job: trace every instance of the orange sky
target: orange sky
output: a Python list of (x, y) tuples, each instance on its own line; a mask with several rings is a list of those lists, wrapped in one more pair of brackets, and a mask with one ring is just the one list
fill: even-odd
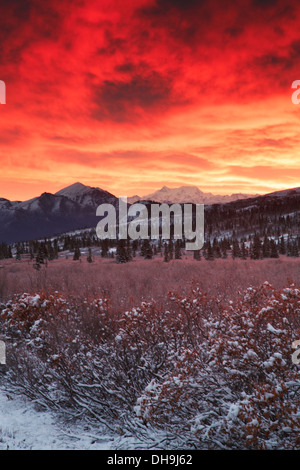
[(215, 0), (126, 0), (52, 1), (46, 2), (15, 0), (0, 8), (5, 24), (1, 28), (0, 79), (5, 81), (7, 89), (7, 105), (0, 105), (0, 196), (13, 200), (23, 200), (39, 195), (45, 191), (54, 192), (77, 181), (109, 191), (116, 195), (144, 195), (164, 186), (196, 185), (202, 190), (217, 194), (246, 193), (263, 193), (300, 186), (300, 105), (294, 105), (291, 100), (293, 80), (300, 79), (300, 8), (296, 1), (246, 0), (235, 2)]

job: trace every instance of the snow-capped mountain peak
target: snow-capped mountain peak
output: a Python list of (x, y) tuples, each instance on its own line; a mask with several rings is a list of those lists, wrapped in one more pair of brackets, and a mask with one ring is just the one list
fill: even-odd
[[(98, 206), (103, 203), (107, 203), (116, 204), (117, 198), (110, 193), (99, 188), (95, 188), (78, 183), (75, 183), (62, 189), (55, 194), (45, 192), (39, 196), (25, 201), (14, 202), (4, 199), (0, 199), (0, 240), (8, 241), (25, 240), (38, 238), (47, 236), (54, 233), (60, 233), (86, 226), (96, 226), (98, 220), (96, 216), (96, 211)], [(22, 225), (20, 222), (20, 217), (22, 220)]]
[(133, 203), (139, 200), (150, 200), (161, 203), (184, 203), (207, 204), (225, 203), (257, 196), (257, 195), (242, 194), (220, 195), (215, 195), (210, 192), (206, 193), (202, 191), (196, 186), (183, 186), (175, 188), (169, 188), (164, 185), (161, 189), (150, 194), (141, 197), (135, 196), (128, 198), (128, 203)]
[(57, 196), (63, 196), (83, 206), (96, 207), (100, 204), (104, 202), (114, 202), (115, 196), (108, 192), (97, 187), (87, 186), (79, 182), (77, 182), (67, 187), (62, 189), (54, 194)]
[(92, 189), (90, 186), (83, 185), (82, 183), (78, 182), (75, 183), (62, 189), (55, 193), (55, 195), (68, 197), (70, 199), (75, 200), (83, 194), (87, 192)]

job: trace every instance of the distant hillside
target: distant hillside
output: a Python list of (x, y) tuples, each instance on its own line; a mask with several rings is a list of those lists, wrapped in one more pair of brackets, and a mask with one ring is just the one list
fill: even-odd
[[(20, 241), (33, 240), (60, 234), (87, 227), (94, 229), (99, 221), (96, 215), (96, 208), (103, 203), (113, 203), (118, 209), (118, 198), (105, 190), (76, 183), (59, 191), (55, 194), (44, 193), (40, 196), (24, 202), (0, 199), (0, 241), (9, 243)], [(215, 238), (230, 237), (242, 239), (250, 236), (255, 233), (277, 237), (281, 234), (288, 234), (292, 236), (299, 236), (300, 218), (300, 187), (275, 192), (261, 196), (243, 197), (230, 202), (205, 204), (205, 232), (206, 238)], [(150, 211), (151, 200), (144, 201), (148, 206)], [(193, 188), (194, 195), (198, 194), (198, 188)], [(171, 204), (179, 200), (171, 200)], [(186, 194), (185, 189), (182, 194)]]
[(23, 202), (18, 201), (12, 202), (6, 199), (0, 199), (0, 242), (4, 241), (9, 243), (24, 240), (29, 240), (52, 235), (83, 227), (96, 226), (98, 219), (96, 216), (96, 209), (100, 203), (108, 203), (116, 204), (117, 198), (110, 193), (99, 188), (95, 188), (83, 185), (79, 183), (75, 184), (63, 189), (56, 194), (44, 193), (40, 196)]
[(256, 232), (262, 236), (265, 234), (275, 236), (282, 234), (289, 234), (292, 236), (300, 236), (300, 187), (287, 190), (279, 191), (245, 200), (236, 201), (223, 205), (218, 204), (206, 207), (205, 216), (205, 228), (207, 236), (211, 237), (227, 235), (239, 238), (246, 237)]

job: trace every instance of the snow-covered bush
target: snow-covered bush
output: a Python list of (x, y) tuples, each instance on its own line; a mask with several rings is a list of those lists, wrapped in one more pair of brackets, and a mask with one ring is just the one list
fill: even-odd
[[(186, 349), (176, 363), (171, 365), (166, 375), (160, 380), (154, 378), (137, 401), (135, 410), (140, 419), (160, 428), (168, 429), (175, 437), (185, 435), (187, 443), (198, 448), (259, 448), (298, 448), (300, 443), (299, 439), (300, 423), (300, 388), (299, 371), (292, 361), (292, 342), (300, 336), (299, 320), (300, 308), (300, 291), (293, 286), (278, 292), (266, 283), (259, 289), (248, 289), (244, 295), (234, 303), (229, 303), (226, 307), (219, 304), (221, 311), (218, 317), (214, 314), (204, 320), (204, 340), (192, 349)], [(184, 302), (182, 307), (187, 315), (189, 311), (194, 316), (196, 302)]]
[(278, 291), (265, 282), (260, 288), (251, 288), (231, 301), (207, 296), (195, 285), (184, 298), (173, 291), (163, 307), (155, 302), (145, 302), (118, 315), (112, 311), (109, 300), (102, 298), (64, 298), (58, 293), (24, 294), (13, 299), (5, 305), (1, 315), (1, 324), (7, 340), (8, 380), (12, 386), (44, 407), (56, 408), (73, 418), (82, 417), (100, 421), (120, 432), (132, 432), (147, 441), (147, 433), (167, 434), (171, 447), (224, 449), (299, 448), (300, 414), (300, 394), (299, 367), (292, 362), (292, 342), (300, 339), (300, 291), (293, 285)]

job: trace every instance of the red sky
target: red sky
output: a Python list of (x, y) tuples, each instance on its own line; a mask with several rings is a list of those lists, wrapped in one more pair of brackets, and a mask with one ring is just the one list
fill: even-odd
[(39, 195), (45, 191), (54, 192), (77, 181), (107, 190), (116, 195), (144, 195), (164, 186), (197, 185), (201, 190), (221, 194), (230, 194), (235, 192), (262, 193), (300, 186), (300, 106), (292, 103), (292, 82), (300, 78), (300, 2), (264, 0), (243, 0), (236, 2), (213, 0), (109, 0), (52, 1), (0, 0), (1, 14), (0, 79), (5, 81), (7, 90), (6, 105), (0, 105), (0, 197), (23, 200)]

